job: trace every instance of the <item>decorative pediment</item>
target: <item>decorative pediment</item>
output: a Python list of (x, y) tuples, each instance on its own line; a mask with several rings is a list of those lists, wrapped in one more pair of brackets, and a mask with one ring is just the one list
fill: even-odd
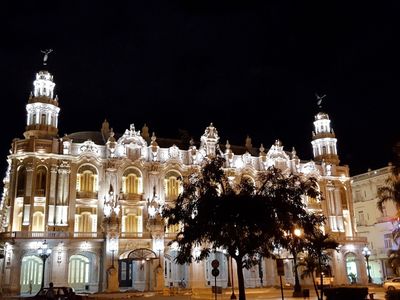
[(79, 147), (80, 153), (92, 153), (98, 155), (100, 151), (96, 144), (92, 141), (91, 140), (87, 140)]
[(140, 131), (135, 131), (135, 129), (134, 124), (130, 124), (130, 129), (126, 129), (124, 133), (118, 140), (118, 144), (128, 145), (131, 147), (136, 148), (147, 147), (147, 143), (140, 134)]
[(179, 160), (181, 159), (180, 151), (178, 147), (175, 145), (174, 145), (168, 149), (168, 154), (170, 159), (174, 159)]

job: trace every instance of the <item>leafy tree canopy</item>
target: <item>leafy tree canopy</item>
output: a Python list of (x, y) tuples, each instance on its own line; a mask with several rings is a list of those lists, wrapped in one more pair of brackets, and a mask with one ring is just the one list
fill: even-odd
[(308, 212), (304, 203), (304, 195), (308, 195), (314, 198), (320, 197), (316, 179), (308, 178), (293, 174), (283, 174), (281, 170), (272, 167), (260, 175), (255, 186), (253, 181), (245, 177), (235, 184), (228, 177), (224, 169), (224, 158), (218, 156), (207, 161), (202, 167), (201, 172), (194, 172), (184, 180), (184, 190), (178, 197), (174, 206), (163, 208), (163, 215), (168, 221), (168, 225), (181, 224), (181, 229), (173, 242), (177, 242), (179, 247), (178, 255), (176, 259), (178, 263), (190, 263), (194, 260), (198, 261), (207, 257), (211, 251), (218, 249), (224, 249), (236, 262), (238, 266), (239, 290), (239, 298), (244, 300), (244, 291), (242, 267), (248, 268), (256, 263), (258, 255), (270, 257), (277, 244), (284, 247), (288, 243), (287, 232), (292, 232), (296, 228), (302, 228), (305, 234), (312, 232), (316, 226), (321, 226), (324, 219)]

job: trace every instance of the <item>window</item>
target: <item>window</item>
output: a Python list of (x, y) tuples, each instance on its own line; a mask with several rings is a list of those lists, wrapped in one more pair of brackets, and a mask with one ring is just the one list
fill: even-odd
[(170, 200), (175, 200), (182, 191), (182, 183), (180, 179), (180, 175), (178, 173), (174, 172), (170, 172), (166, 175), (165, 180), (165, 191), (166, 199)]
[(384, 234), (384, 245), (385, 249), (392, 249), (392, 243), (393, 239), (392, 238), (392, 234), (390, 233), (388, 234)]
[(39, 291), (42, 278), (42, 272), (43, 264), (42, 259), (34, 255), (33, 255), (23, 257), (21, 267), (21, 274), (20, 279), (21, 289), (21, 293), (28, 293), (30, 283), (32, 286), (32, 291)]
[(44, 231), (45, 228), (44, 223), (44, 215), (42, 212), (38, 211), (33, 214), (32, 229), (32, 231)]
[(82, 212), (81, 214), (77, 215), (76, 216), (77, 229), (79, 229), (75, 232), (92, 232), (93, 219), (91, 213), (89, 212)]
[(139, 178), (135, 175), (137, 174), (130, 174), (126, 177), (125, 182), (125, 187), (126, 193), (137, 194), (138, 194), (139, 186)]
[(122, 192), (126, 194), (139, 194), (143, 193), (142, 184), (142, 180), (140, 172), (137, 169), (133, 168), (128, 168), (124, 173), (122, 179)]
[(46, 187), (46, 179), (47, 171), (45, 167), (44, 166), (40, 166), (37, 170), (36, 175), (36, 183), (35, 196), (44, 197), (45, 197)]
[(85, 285), (89, 284), (89, 276), (90, 274), (89, 269), (90, 263), (89, 259), (85, 256), (81, 255), (72, 255), (69, 261), (68, 279), (68, 283), (74, 288), (77, 290), (83, 290)]
[(25, 167), (21, 167), (18, 171), (17, 188), (17, 197), (23, 197), (25, 193), (26, 179), (26, 171)]
[(76, 187), (77, 191), (81, 192), (85, 192), (92, 193), (97, 192), (98, 188), (97, 177), (97, 172), (95, 168), (91, 166), (87, 165), (85, 165), (79, 169), (77, 176), (77, 185)]

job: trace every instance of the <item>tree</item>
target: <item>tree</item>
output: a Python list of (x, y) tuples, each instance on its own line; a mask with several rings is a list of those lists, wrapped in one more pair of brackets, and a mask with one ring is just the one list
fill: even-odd
[[(306, 238), (305, 248), (307, 249), (308, 255), (303, 264), (306, 268), (305, 272), (303, 272), (303, 276), (307, 276), (311, 275), (318, 300), (323, 300), (323, 277), (324, 271), (326, 274), (329, 265), (330, 257), (328, 253), (329, 250), (336, 249), (340, 245), (327, 234), (325, 234), (320, 230), (315, 227), (315, 231), (310, 233)], [(320, 273), (321, 294), (319, 294), (317, 286), (315, 282), (314, 272)]]
[[(250, 268), (259, 262), (259, 255), (266, 257), (271, 257), (276, 245), (285, 245), (285, 233), (296, 228), (302, 228), (305, 233), (311, 232), (315, 226), (320, 224), (314, 216), (308, 213), (302, 199), (305, 194), (315, 198), (320, 197), (315, 178), (306, 178), (292, 174), (283, 174), (279, 169), (271, 168), (261, 174), (258, 179), (259, 185), (255, 186), (252, 182), (245, 177), (236, 185), (230, 182), (224, 170), (224, 159), (218, 156), (206, 160), (200, 172), (194, 172), (184, 180), (184, 189), (177, 199), (174, 206), (163, 208), (163, 215), (168, 221), (168, 225), (181, 224), (181, 230), (172, 242), (177, 242), (179, 249), (176, 261), (181, 264), (206, 259), (212, 250), (223, 249), (237, 262), (237, 271), (240, 300), (245, 300), (245, 293), (243, 268)], [(193, 256), (193, 250), (196, 246), (199, 250), (199, 256)]]
[[(400, 143), (397, 143), (393, 149), (394, 155), (394, 161), (390, 169), (390, 173), (386, 181), (386, 185), (378, 189), (378, 198), (377, 207), (382, 213), (384, 209), (384, 204), (388, 201), (392, 201), (395, 205), (397, 209), (397, 219), (399, 219), (400, 203)], [(396, 226), (392, 232), (393, 236), (393, 240), (397, 243), (398, 238), (400, 238), (400, 227)]]
[(394, 250), (392, 249), (388, 251), (388, 258), (389, 256), (388, 262), (396, 276), (400, 276), (400, 249)]

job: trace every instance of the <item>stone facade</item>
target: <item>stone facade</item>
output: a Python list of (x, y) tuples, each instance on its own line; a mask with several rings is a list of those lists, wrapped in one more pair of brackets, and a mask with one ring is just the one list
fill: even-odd
[(354, 208), (358, 235), (368, 238), (368, 246), (371, 251), (369, 259), (370, 271), (371, 278), (374, 283), (382, 283), (387, 276), (393, 275), (393, 271), (388, 264), (388, 251), (397, 249), (398, 245), (393, 241), (392, 234), (394, 226), (398, 226), (397, 210), (393, 202), (385, 202), (383, 212), (380, 212), (377, 208), (378, 197), (377, 192), (380, 187), (384, 186), (386, 180), (390, 174), (391, 165), (375, 170), (369, 170), (365, 173), (353, 176), (351, 180), (352, 184)]
[[(339, 251), (333, 253), (331, 280), (338, 284), (349, 282), (345, 266), (351, 259), (360, 272), (359, 282), (366, 281), (366, 274), (360, 249), (366, 244), (366, 239), (358, 236), (355, 229), (352, 194), (348, 167), (339, 165), (335, 134), (331, 128), (329, 116), (321, 111), (315, 117), (312, 138), (314, 160), (300, 160), (294, 149), (287, 153), (278, 139), (270, 148), (254, 149), (248, 136), (244, 147), (220, 143), (217, 128), (210, 124), (197, 143), (157, 138), (154, 133), (150, 137), (148, 126), (138, 131), (132, 123), (123, 134), (117, 135), (105, 120), (99, 133), (84, 131), (58, 137), (59, 100), (54, 94), (53, 76), (48, 71), (39, 71), (34, 82), (34, 90), (26, 106), (27, 121), (24, 139), (14, 139), (8, 158), (8, 167), (1, 204), (1, 240), (4, 256), (0, 261), (0, 285), (4, 293), (27, 293), (31, 284), (34, 291), (41, 286), (43, 269), (45, 286), (51, 281), (56, 285), (69, 285), (77, 290), (112, 291), (119, 289), (156, 290), (170, 286), (197, 288), (209, 287), (213, 281), (210, 264), (213, 259), (220, 260), (220, 275), (217, 279), (218, 285), (225, 287), (235, 282), (236, 266), (223, 252), (214, 252), (207, 261), (182, 266), (174, 263), (176, 252), (174, 245), (167, 246), (178, 228), (166, 228), (157, 208), (164, 203), (173, 203), (182, 188), (180, 178), (199, 170), (204, 157), (220, 153), (226, 157), (226, 170), (234, 181), (244, 176), (257, 180), (257, 175), (273, 165), (286, 171), (317, 177), (324, 200), (304, 199), (311, 211), (327, 216), (326, 230), (342, 244)], [(265, 259), (259, 266), (245, 271), (245, 283), (247, 287), (274, 285), (279, 282), (273, 261)], [(43, 243), (53, 251), (45, 263), (37, 255), (37, 249), (43, 247)], [(289, 258), (285, 263), (285, 281), (293, 283), (292, 262)]]

